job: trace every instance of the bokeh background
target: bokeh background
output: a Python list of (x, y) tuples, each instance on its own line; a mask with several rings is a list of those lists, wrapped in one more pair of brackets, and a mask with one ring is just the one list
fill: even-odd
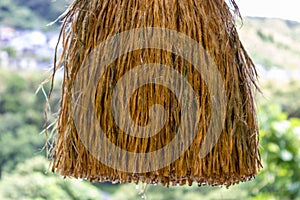
[[(42, 131), (45, 126), (43, 111), (46, 100), (46, 95), (49, 91), (49, 84), (41, 87), (40, 83), (51, 73), (50, 69), (53, 62), (54, 51), (59, 32), (59, 22), (51, 26), (46, 26), (58, 17), (66, 8), (70, 1), (60, 0), (55, 1), (45, 0), (0, 0), (0, 199), (107, 199), (218, 199), (300, 199), (300, 42), (300, 23), (296, 21), (298, 17), (289, 19), (288, 14), (282, 15), (284, 8), (271, 5), (273, 1), (260, 5), (256, 3), (257, 12), (261, 9), (275, 9), (273, 13), (265, 16), (274, 18), (263, 18), (263, 13), (256, 13), (259, 17), (244, 17), (242, 21), (237, 18), (237, 28), (243, 43), (256, 64), (259, 75), (259, 83), (262, 93), (257, 93), (257, 104), (260, 133), (260, 149), (264, 168), (258, 176), (252, 181), (236, 185), (229, 188), (189, 186), (164, 188), (160, 186), (126, 184), (90, 183), (84, 180), (64, 179), (60, 176), (52, 173), (49, 169), (49, 162), (46, 158), (45, 147), (46, 136)], [(56, 118), (60, 97), (60, 76), (63, 72), (59, 72), (56, 80), (51, 103), (52, 112), (50, 121)], [(253, 3), (249, 4), (242, 3), (241, 11), (250, 16)], [(286, 19), (279, 19), (275, 16), (281, 17)], [(290, 10), (295, 7), (290, 5)]]

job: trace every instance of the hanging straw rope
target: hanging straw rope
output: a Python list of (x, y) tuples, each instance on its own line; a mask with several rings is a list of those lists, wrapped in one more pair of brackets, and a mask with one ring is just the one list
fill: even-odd
[[(230, 185), (251, 179), (261, 168), (258, 146), (258, 132), (254, 101), (254, 95), (256, 74), (254, 65), (240, 42), (235, 26), (235, 21), (225, 0), (117, 0), (75, 0), (62, 17), (63, 23), (61, 34), (63, 49), (60, 62), (57, 62), (53, 76), (59, 65), (63, 64), (64, 74), (61, 108), (57, 124), (57, 136), (52, 154), (52, 169), (65, 177), (85, 178), (91, 181), (131, 182), (160, 183), (167, 186), (171, 183), (181, 185), (196, 182), (200, 185)], [(94, 142), (97, 138), (90, 137), (88, 128), (79, 129), (74, 120), (74, 115), (84, 122), (89, 116), (74, 110), (74, 97), (79, 98), (78, 94), (85, 91), (78, 91), (73, 88), (77, 79), (82, 80), (81, 86), (85, 87), (88, 82), (88, 73), (81, 73), (85, 62), (98, 62), (90, 59), (90, 54), (104, 41), (119, 33), (139, 28), (158, 27), (174, 30), (187, 36), (200, 44), (216, 65), (224, 83), (226, 102), (226, 111), (224, 117), (224, 124), (219, 137), (209, 153), (204, 157), (199, 157), (200, 149), (208, 133), (208, 129), (212, 120), (212, 103), (208, 86), (204, 76), (195, 69), (193, 65), (181, 56), (175, 55), (165, 50), (151, 49), (141, 49), (129, 52), (115, 59), (99, 79), (98, 84), (87, 86), (96, 88), (95, 96), (85, 96), (86, 99), (94, 99), (98, 123), (110, 142), (124, 150), (135, 153), (149, 153), (161, 149), (173, 140), (180, 125), (180, 104), (176, 96), (167, 88), (161, 85), (149, 84), (134, 91), (129, 102), (130, 116), (135, 123), (141, 126), (146, 126), (152, 120), (148, 109), (155, 104), (163, 105), (167, 116), (164, 126), (157, 134), (147, 138), (140, 138), (129, 135), (119, 128), (111, 110), (113, 97), (112, 90), (120, 79), (129, 71), (142, 64), (160, 63), (175, 70), (186, 78), (196, 93), (200, 110), (194, 112), (198, 119), (197, 134), (185, 152), (173, 162), (166, 166), (155, 170), (135, 173), (113, 168), (102, 162), (84, 145), (81, 136), (84, 135), (97, 151), (108, 153), (112, 150), (105, 146), (100, 146)], [(137, 169), (143, 168), (144, 161), (140, 160), (129, 160), (125, 157), (120, 159), (128, 169), (133, 166)], [(149, 164), (156, 165), (173, 156), (173, 152), (165, 152), (160, 160), (154, 160)], [(114, 52), (96, 52), (98, 56), (113, 56)], [(184, 130), (184, 140), (189, 138), (189, 130)], [(77, 101), (78, 106), (89, 107), (82, 101)], [(181, 89), (181, 82), (174, 81), (174, 85)], [(231, 0), (233, 5), (238, 13), (235, 2)], [(170, 74), (165, 74), (165, 79), (170, 78)], [(206, 67), (210, 70), (209, 61)], [(208, 60), (205, 56), (201, 59)], [(122, 86), (125, 92), (126, 86)]]

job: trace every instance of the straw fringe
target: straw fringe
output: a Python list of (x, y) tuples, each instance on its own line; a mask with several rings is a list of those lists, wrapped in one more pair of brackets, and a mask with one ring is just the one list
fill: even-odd
[[(167, 186), (171, 183), (182, 185), (188, 183), (196, 182), (200, 185), (230, 185), (251, 179), (258, 173), (261, 167), (258, 145), (258, 132), (254, 101), (256, 74), (255, 67), (240, 41), (235, 26), (235, 22), (227, 4), (222, 0), (129, 0), (125, 1), (115, 0), (75, 0), (62, 17), (63, 23), (61, 38), (64, 47), (59, 64), (63, 61), (64, 69), (64, 79), (60, 114), (58, 120), (56, 145), (52, 153), (52, 169), (66, 177), (85, 178), (91, 181), (132, 182), (160, 183)], [(200, 43), (213, 58), (225, 82), (227, 105), (225, 124), (218, 142), (207, 156), (201, 159), (198, 156), (203, 139), (206, 135), (211, 116), (210, 109), (210, 94), (202, 77), (193, 67), (182, 58), (164, 50), (146, 49), (131, 52), (115, 60), (101, 78), (97, 86), (96, 101), (97, 116), (101, 127), (110, 141), (129, 152), (151, 152), (163, 147), (173, 139), (180, 121), (179, 117), (180, 109), (175, 96), (162, 86), (150, 85), (138, 89), (131, 98), (130, 107), (132, 118), (138, 125), (146, 125), (150, 119), (147, 111), (151, 105), (158, 103), (165, 106), (168, 116), (165, 127), (155, 136), (145, 139), (136, 138), (123, 133), (115, 124), (110, 110), (112, 94), (112, 88), (121, 77), (131, 69), (141, 64), (141, 59), (146, 63), (160, 63), (173, 68), (186, 76), (194, 90), (198, 92), (201, 108), (198, 114), (200, 121), (199, 130), (194, 141), (187, 151), (177, 160), (166, 167), (159, 170), (141, 174), (128, 173), (119, 171), (106, 166), (93, 157), (81, 142), (72, 118), (72, 100), (74, 93), (72, 87), (77, 76), (86, 76), (78, 73), (82, 64), (88, 59), (89, 53), (103, 41), (116, 34), (128, 30), (146, 27), (161, 27), (171, 29), (185, 34)], [(129, 165), (143, 166), (143, 162), (125, 161)], [(238, 9), (235, 2), (231, 0), (237, 13)], [(57, 69), (57, 65), (52, 76), (53, 81)], [(110, 151), (103, 146), (100, 151)], [(155, 160), (153, 165), (161, 161)], [(90, 138), (91, 143), (96, 138)]]

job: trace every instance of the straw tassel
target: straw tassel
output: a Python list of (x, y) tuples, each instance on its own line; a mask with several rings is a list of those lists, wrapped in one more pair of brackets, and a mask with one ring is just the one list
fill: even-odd
[[(85, 178), (91, 181), (131, 182), (160, 183), (165, 186), (191, 184), (195, 181), (199, 185), (229, 185), (252, 179), (259, 171), (261, 167), (258, 146), (258, 132), (254, 102), (256, 74), (255, 67), (240, 41), (235, 26), (234, 17), (224, 0), (123, 0), (75, 0), (63, 16), (62, 37), (63, 49), (62, 53), (64, 74), (61, 107), (57, 125), (57, 136), (52, 154), (52, 169), (65, 177)], [(201, 62), (201, 70), (211, 72), (210, 58), (214, 62), (222, 80), (214, 80), (215, 76), (200, 73), (194, 66), (183, 57), (163, 49), (148, 48), (138, 49), (116, 57), (95, 84), (85, 85), (91, 82), (90, 75), (97, 72), (96, 66), (103, 69), (102, 58), (115, 56), (125, 48), (133, 48), (134, 44), (127, 46), (126, 42), (136, 40), (129, 37), (127, 41), (117, 41), (119, 49), (105, 49), (101, 52), (95, 51), (103, 42), (123, 32), (146, 27), (166, 28), (185, 35), (198, 43), (207, 52), (195, 58), (197, 52), (191, 51), (187, 58)], [(115, 87), (128, 73), (131, 81), (120, 84), (119, 101), (129, 105), (129, 114), (134, 124), (144, 128), (155, 121), (150, 111), (158, 114), (160, 107), (153, 106), (158, 104), (164, 107), (165, 122), (161, 128), (160, 123), (156, 123), (150, 128), (151, 138), (134, 137), (120, 127), (130, 123), (124, 118), (115, 118), (112, 108), (117, 102), (113, 102)], [(147, 162), (139, 157), (133, 158), (127, 154), (119, 155), (111, 154), (112, 150), (107, 147), (111, 143), (127, 152), (148, 154), (163, 149), (177, 137), (183, 138), (181, 145), (186, 145), (191, 138), (190, 133), (196, 128), (197, 132), (188, 148), (177, 158), (166, 166), (142, 172), (141, 169), (153, 169), (161, 163), (174, 157), (180, 147), (174, 147), (173, 152), (163, 151), (161, 159)], [(226, 109), (220, 135), (213, 133), (210, 139), (206, 141), (210, 126), (220, 126), (212, 118), (214, 113), (213, 105), (222, 103), (222, 99), (215, 98), (213, 103), (211, 95), (217, 92), (218, 88), (209, 88), (208, 83), (215, 81), (216, 85), (224, 82)], [(182, 80), (174, 80), (174, 75), (171, 69), (185, 78), (196, 93), (199, 109), (189, 113), (183, 113), (179, 99), (183, 97), (194, 98), (187, 91)], [(131, 94), (129, 102), (125, 102), (126, 92), (140, 81), (149, 81), (157, 73), (161, 74), (160, 80), (172, 80), (172, 87), (178, 89), (179, 96), (174, 95), (169, 88), (151, 83), (140, 87)], [(77, 128), (88, 123), (88, 120), (96, 121), (108, 140), (103, 146), (96, 142), (100, 136), (89, 135), (89, 127)], [(130, 73), (141, 65), (157, 63), (169, 67), (164, 70), (151, 71), (155, 67), (149, 67), (149, 72), (145, 77), (142, 73), (135, 76)], [(169, 46), (168, 40), (160, 38), (156, 33), (150, 36), (163, 47)], [(205, 157), (198, 157), (202, 146), (209, 141), (213, 143), (206, 148), (211, 149)], [(77, 91), (74, 87), (77, 83), (79, 88), (95, 88), (94, 95), (86, 95), (85, 91)], [(77, 112), (76, 108), (89, 109), (92, 105), (95, 109), (95, 117), (89, 113)], [(117, 158), (124, 166), (121, 170), (108, 165)], [(176, 134), (182, 124), (182, 116), (189, 120), (181, 134)], [(98, 151), (102, 155), (107, 155), (106, 163), (101, 162), (93, 153)], [(198, 120), (199, 124), (192, 124), (193, 116)], [(145, 45), (152, 46), (151, 42), (145, 40)], [(95, 103), (95, 105), (84, 104), (85, 101)], [(53, 80), (58, 67), (54, 67)], [(190, 49), (196, 48), (190, 44), (186, 44)], [(235, 2), (231, 1), (238, 13)], [(81, 139), (87, 138), (86, 145)], [(130, 131), (141, 130), (135, 127)], [(89, 59), (94, 50), (94, 57)], [(137, 168), (137, 172), (129, 170)]]

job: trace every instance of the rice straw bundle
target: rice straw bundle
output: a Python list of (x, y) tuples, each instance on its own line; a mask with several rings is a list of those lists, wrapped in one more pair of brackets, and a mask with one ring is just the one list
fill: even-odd
[[(91, 181), (132, 182), (161, 183), (167, 186), (171, 183), (181, 185), (196, 182), (200, 185), (230, 185), (251, 179), (261, 168), (258, 146), (258, 132), (253, 94), (254, 96), (256, 74), (254, 65), (241, 44), (235, 26), (235, 22), (229, 7), (224, 0), (122, 0), (75, 0), (62, 17), (63, 23), (61, 35), (64, 48), (58, 65), (64, 64), (64, 77), (60, 115), (57, 124), (57, 136), (52, 154), (52, 169), (66, 177), (85, 178)], [(194, 50), (195, 46), (189, 45), (190, 50), (185, 58), (185, 52), (178, 53), (180, 46), (169, 44), (161, 38), (148, 43), (154, 48), (135, 48), (122, 54), (117, 54), (126, 44), (139, 39), (139, 34), (127, 40), (117, 41), (111, 40), (118, 48), (96, 50), (99, 46), (117, 34), (132, 30), (146, 29), (150, 27), (162, 28), (183, 34), (200, 45), (206, 53), (198, 54)], [(176, 80), (169, 69), (174, 70), (188, 81), (196, 95), (196, 103), (199, 109), (184, 114), (181, 108), (185, 102), (178, 99), (188, 91), (180, 80)], [(124, 76), (134, 70), (136, 76), (151, 80), (154, 76), (153, 68), (165, 79), (171, 80), (171, 86), (179, 91), (177, 96), (170, 88), (152, 82), (142, 85), (131, 92), (129, 100), (124, 97), (129, 87), (134, 87), (140, 83), (135, 80), (134, 73), (128, 74), (131, 78), (121, 81)], [(144, 128), (154, 122), (150, 137), (136, 137), (130, 133), (141, 129), (136, 128), (124, 130), (121, 126), (129, 122), (122, 117), (116, 116), (113, 111), (113, 103), (128, 104), (128, 111), (114, 110), (121, 116), (130, 117), (136, 126)], [(224, 100), (208, 84), (218, 82), (214, 78), (218, 76), (213, 70), (211, 63), (215, 64), (224, 89)], [(96, 143), (103, 138), (92, 133), (94, 127), (85, 127), (89, 120), (96, 120), (95, 126), (99, 126), (107, 139), (103, 144)], [(134, 154), (145, 155), (160, 151), (161, 159), (140, 159), (143, 157), (129, 157)], [(165, 109), (164, 120), (157, 121), (156, 111), (152, 107), (158, 104)], [(182, 142), (167, 151), (164, 147), (171, 143), (176, 137), (180, 137)], [(187, 120), (186, 128), (177, 133), (182, 125), (182, 116), (188, 119), (194, 117), (197, 123)], [(220, 133), (209, 133), (210, 128), (221, 122)], [(98, 72), (99, 68), (104, 72), (94, 83), (89, 77)], [(113, 91), (120, 81), (118, 99), (117, 103), (113, 101), (114, 95)], [(213, 107), (226, 102), (224, 115)], [(208, 152), (201, 157), (201, 148), (207, 141), (211, 144), (207, 146)], [(89, 105), (95, 108), (95, 116), (91, 116), (83, 109), (90, 109)], [(113, 144), (129, 154), (121, 154), (108, 145)], [(103, 62), (104, 57), (114, 58), (105, 69)], [(200, 71), (193, 65), (192, 60), (201, 60)], [(137, 70), (138, 66), (149, 64), (145, 73)], [(152, 63), (159, 63), (167, 68), (157, 68)], [(187, 147), (178, 156), (175, 152), (182, 151), (180, 145)], [(159, 49), (152, 43), (156, 43), (166, 48)], [(195, 136), (190, 134), (193, 128), (197, 130)], [(108, 157), (103, 160), (95, 152)], [(156, 34), (149, 34), (152, 39), (159, 36)], [(238, 12), (235, 2), (231, 0), (232, 4)], [(96, 90), (91, 95), (86, 90)], [(209, 140), (205, 141), (208, 134), (212, 134)], [(220, 120), (214, 119), (216, 114), (220, 116)], [(165, 36), (174, 34), (170, 31)], [(85, 102), (94, 102), (91, 105)], [(161, 128), (160, 121), (164, 122)], [(167, 161), (167, 165), (162, 165)]]

